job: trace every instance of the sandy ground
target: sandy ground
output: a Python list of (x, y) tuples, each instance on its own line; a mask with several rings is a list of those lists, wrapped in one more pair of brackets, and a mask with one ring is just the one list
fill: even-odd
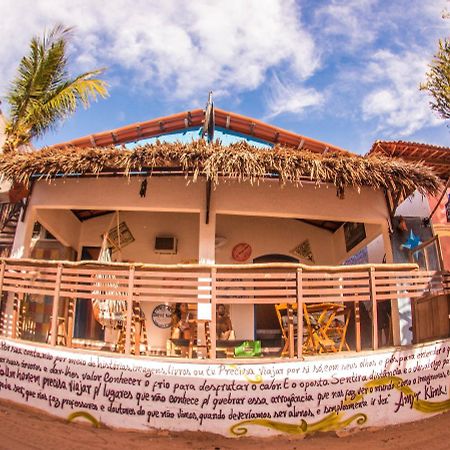
[(187, 432), (182, 433), (156, 432), (136, 432), (112, 430), (107, 428), (95, 428), (91, 425), (78, 423), (68, 423), (35, 410), (16, 405), (10, 402), (0, 400), (0, 449), (10, 450), (31, 449), (112, 449), (165, 449), (174, 450), (189, 449), (228, 450), (235, 449), (250, 450), (323, 449), (330, 450), (413, 449), (446, 450), (450, 448), (450, 412), (422, 421), (404, 425), (388, 427), (382, 429), (362, 431), (338, 438), (335, 434), (321, 434), (304, 439), (296, 437), (282, 437), (258, 439), (254, 438), (231, 439), (211, 434)]

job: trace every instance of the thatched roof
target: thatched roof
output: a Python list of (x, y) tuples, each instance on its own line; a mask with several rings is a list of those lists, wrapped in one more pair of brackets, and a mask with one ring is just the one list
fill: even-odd
[(32, 177), (47, 178), (77, 174), (81, 176), (92, 175), (99, 176), (106, 173), (122, 173), (127, 176), (134, 172), (152, 172), (177, 169), (195, 181), (200, 176), (204, 176), (214, 184), (218, 184), (221, 177), (231, 178), (254, 183), (263, 178), (277, 176), (281, 183), (291, 183), (301, 185), (302, 181), (309, 180), (319, 183), (331, 183), (336, 187), (338, 195), (342, 196), (346, 186), (358, 189), (365, 186), (376, 189), (387, 190), (403, 197), (407, 196), (417, 189), (423, 193), (435, 193), (440, 182), (430, 169), (417, 162), (413, 163), (378, 155), (367, 157), (332, 153), (320, 154), (278, 146), (271, 149), (261, 149), (242, 142), (224, 146), (219, 142), (208, 144), (201, 140), (186, 144), (158, 142), (135, 147), (131, 150), (123, 147), (87, 148), (59, 148), (43, 149), (33, 153), (0, 156), (0, 174), (18, 183), (28, 185)]

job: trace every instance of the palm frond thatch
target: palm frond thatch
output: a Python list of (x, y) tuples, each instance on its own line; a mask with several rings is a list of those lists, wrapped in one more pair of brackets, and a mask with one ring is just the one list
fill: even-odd
[(404, 198), (417, 189), (424, 194), (433, 194), (438, 190), (439, 180), (429, 168), (418, 162), (406, 162), (402, 160), (375, 155), (368, 157), (333, 154), (319, 154), (277, 146), (271, 149), (261, 149), (242, 142), (224, 146), (219, 142), (208, 144), (201, 140), (188, 143), (170, 143), (160, 142), (138, 146), (131, 150), (124, 147), (62, 148), (51, 148), (32, 153), (0, 156), (0, 172), (4, 177), (21, 184), (28, 185), (32, 177), (47, 178), (77, 174), (82, 175), (100, 175), (105, 173), (122, 172), (127, 175), (137, 171), (145, 171), (150, 174), (155, 170), (178, 169), (194, 181), (200, 176), (204, 176), (216, 185), (221, 177), (230, 178), (254, 183), (267, 177), (279, 177), (281, 184), (290, 183), (300, 185), (306, 180), (318, 183), (332, 183), (336, 188), (339, 196), (343, 195), (345, 187), (357, 188), (368, 187), (379, 190), (386, 190)]

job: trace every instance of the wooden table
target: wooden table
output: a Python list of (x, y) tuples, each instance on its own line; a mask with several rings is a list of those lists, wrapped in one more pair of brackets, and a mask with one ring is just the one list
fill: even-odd
[[(344, 349), (350, 350), (346, 340), (346, 334), (350, 316), (351, 310), (342, 303), (305, 303), (303, 306), (303, 325), (302, 348), (304, 353), (314, 354), (326, 352), (338, 352)], [(277, 304), (275, 307), (285, 343), (282, 352), (282, 356), (289, 355), (294, 356), (294, 343), (297, 338), (296, 334), (297, 328), (295, 319), (298, 317), (296, 313), (297, 309), (297, 304)], [(343, 320), (339, 319), (341, 315)]]
[[(303, 345), (305, 352), (315, 353), (330, 352), (338, 352), (344, 349), (350, 350), (346, 340), (346, 336), (351, 310), (341, 303), (313, 303), (313, 304), (303, 304), (304, 317), (307, 333), (307, 338)], [(343, 317), (343, 320), (338, 319), (339, 315)]]

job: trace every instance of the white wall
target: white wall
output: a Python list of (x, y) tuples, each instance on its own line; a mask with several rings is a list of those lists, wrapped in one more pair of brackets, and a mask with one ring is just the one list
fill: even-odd
[[(223, 181), (212, 192), (218, 214), (234, 214), (258, 216), (304, 218), (374, 223), (381, 223), (389, 217), (382, 192), (362, 187), (360, 193), (353, 189), (347, 189), (344, 200), (337, 199), (335, 187), (324, 185), (319, 187), (307, 182), (300, 188), (289, 184), (281, 188), (278, 181), (268, 180), (252, 187), (249, 182)], [(30, 203), (31, 207), (44, 207), (66, 209), (104, 209), (168, 211), (199, 212), (205, 205), (205, 184), (203, 179), (195, 183), (187, 182), (183, 177), (158, 177), (150, 178), (146, 197), (140, 198), (139, 193), (141, 180), (136, 178), (128, 180), (124, 177), (95, 179), (91, 178), (54, 180), (50, 183), (43, 181), (36, 183)]]
[[(216, 250), (216, 263), (236, 263), (232, 257), (232, 249), (236, 244), (244, 242), (250, 244), (252, 252), (249, 262), (258, 257), (268, 254), (282, 254), (298, 258), (290, 251), (305, 240), (309, 240), (316, 264), (334, 264), (335, 260), (333, 248), (333, 234), (329, 232), (294, 219), (246, 216), (218, 215), (217, 220), (216, 234), (227, 239), (226, 244)], [(305, 259), (302, 263), (313, 264)]]
[(370, 242), (381, 234), (382, 232), (381, 226), (372, 224), (365, 223), (366, 238), (347, 253), (344, 235), (344, 231), (343, 227), (339, 228), (334, 234), (334, 242), (333, 242), (335, 251), (336, 261), (331, 264), (340, 264), (342, 263), (351, 256), (355, 254), (363, 248)]
[(79, 221), (71, 211), (64, 210), (44, 209), (37, 210), (36, 220), (60, 242), (67, 247), (72, 247), (73, 249), (77, 249), (79, 241), (81, 228), (81, 224)]
[[(121, 256), (116, 252), (112, 258), (123, 261), (165, 264), (172, 264), (195, 261), (198, 257), (198, 214), (179, 213), (123, 211), (119, 213), (120, 222), (125, 222), (136, 240), (122, 249)], [(101, 246), (101, 237), (110, 227), (115, 229), (117, 222), (114, 213), (102, 216), (82, 222), (79, 246), (80, 251), (83, 246)], [(178, 240), (178, 246), (177, 253), (172, 255), (154, 253), (155, 237), (163, 235), (175, 236)]]

